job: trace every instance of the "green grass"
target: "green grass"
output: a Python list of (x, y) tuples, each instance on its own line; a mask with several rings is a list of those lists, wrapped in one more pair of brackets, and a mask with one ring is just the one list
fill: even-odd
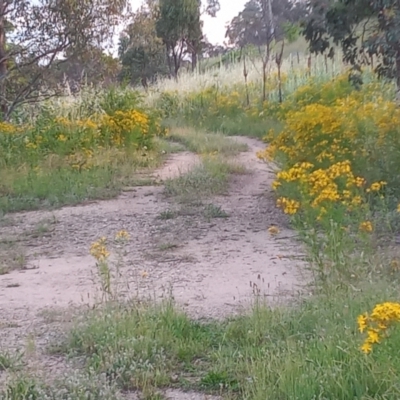
[(217, 157), (203, 157), (202, 162), (194, 167), (187, 173), (176, 178), (170, 179), (165, 181), (165, 195), (178, 197), (182, 201), (190, 201), (197, 200), (214, 195), (223, 194), (227, 192), (230, 177), (234, 174), (241, 174), (245, 173), (245, 168), (241, 165), (235, 164), (218, 155)]
[(230, 215), (226, 212), (219, 206), (213, 204), (209, 204), (204, 207), (204, 215), (207, 219), (220, 218), (228, 218), (229, 216)]
[(21, 359), (21, 355), (19, 354), (12, 354), (8, 351), (2, 351), (0, 348), (0, 371), (12, 370), (17, 368)]
[[(134, 302), (127, 304), (107, 303), (104, 307), (81, 314), (61, 347), (61, 353), (84, 361), (84, 367), (72, 377), (46, 385), (29, 377), (26, 372), (14, 376), (0, 394), (0, 398), (9, 400), (26, 399), (57, 399), (86, 400), (94, 398), (118, 400), (117, 390), (137, 390), (144, 393), (144, 398), (163, 398), (158, 392), (169, 387), (221, 395), (228, 400), (303, 399), (324, 399), (329, 400), (368, 399), (397, 400), (400, 396), (400, 354), (397, 350), (400, 339), (400, 330), (393, 329), (390, 336), (374, 347), (373, 353), (367, 356), (359, 350), (364, 337), (358, 332), (356, 321), (358, 315), (371, 309), (377, 303), (397, 298), (397, 289), (384, 280), (376, 280), (372, 283), (359, 283), (354, 287), (338, 287), (327, 295), (322, 294), (297, 301), (297, 305), (271, 308), (258, 299), (248, 313), (220, 321), (194, 321), (177, 308), (171, 300), (156, 304)], [(91, 393), (92, 397), (85, 397), (85, 393)]]
[[(190, 113), (183, 110), (180, 113), (177, 119), (169, 120), (169, 124), (176, 127), (176, 126), (183, 130), (187, 129), (186, 126), (191, 126), (195, 127), (194, 129), (212, 132), (229, 136), (244, 136), (258, 138), (263, 138), (270, 129), (280, 130), (282, 128), (282, 124), (278, 121), (274, 119), (255, 118), (244, 114), (242, 109), (239, 108), (230, 114), (216, 115), (208, 114), (208, 110), (204, 109), (195, 110), (191, 110)], [(197, 118), (195, 117), (202, 114), (203, 118)], [(174, 132), (172, 132), (172, 137), (175, 137)]]
[[(21, 170), (9, 168), (0, 172), (0, 213), (4, 213), (45, 208), (51, 208), (80, 203), (84, 201), (96, 199), (108, 199), (117, 196), (123, 187), (143, 184), (143, 179), (139, 178), (137, 173), (160, 165), (163, 155), (162, 151), (157, 150), (149, 153), (139, 152), (116, 157), (107, 160), (100, 154), (96, 155), (99, 159), (98, 165), (90, 169), (75, 170), (65, 168), (55, 165), (48, 165), (39, 173), (32, 170)], [(165, 155), (167, 151), (163, 148)]]
[(0, 392), (0, 400), (90, 400), (94, 399), (109, 400), (123, 400), (113, 385), (107, 382), (105, 377), (97, 376), (93, 376), (93, 374), (76, 373), (72, 372), (66, 378), (57, 380), (51, 385), (46, 385), (39, 379), (34, 377), (29, 374), (23, 373), (14, 375), (7, 383), (5, 388)]
[(240, 143), (228, 138), (224, 135), (220, 133), (207, 133), (203, 131), (190, 128), (176, 127), (172, 127), (171, 132), (169, 135), (169, 139), (174, 142), (180, 143), (190, 151), (199, 154), (208, 154), (217, 153), (226, 156), (234, 156), (248, 149), (247, 144)]
[(242, 135), (262, 139), (270, 129), (274, 129), (278, 130), (281, 128), (281, 124), (277, 121), (271, 119), (265, 120), (256, 119), (243, 115), (234, 116), (234, 115), (229, 118), (217, 117), (214, 119), (210, 118), (206, 123), (210, 130), (223, 132), (228, 135)]
[(400, 395), (400, 355), (396, 349), (400, 335), (398, 331), (376, 347), (373, 354), (366, 356), (358, 349), (363, 339), (356, 328), (356, 319), (359, 314), (371, 309), (374, 303), (397, 297), (395, 293), (385, 281), (378, 284), (362, 284), (359, 291), (341, 289), (333, 296), (322, 295), (301, 301), (297, 306), (272, 309), (257, 301), (249, 314), (219, 322), (197, 322), (190, 319), (170, 302), (156, 305), (115, 305), (83, 315), (80, 321), (70, 333), (65, 349), (69, 354), (86, 357), (86, 370), (105, 375), (122, 389), (141, 390), (154, 393), (156, 388), (177, 387), (212, 393), (221, 393), (228, 399), (250, 399), (254, 400), (275, 399), (289, 400), (296, 399), (398, 399)]

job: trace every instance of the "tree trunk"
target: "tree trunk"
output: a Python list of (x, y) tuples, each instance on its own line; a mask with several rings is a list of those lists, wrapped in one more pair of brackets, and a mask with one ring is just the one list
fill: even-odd
[(246, 96), (246, 104), (248, 108), (250, 105), (250, 101), (249, 94), (247, 76), (248, 78), (248, 73), (246, 63), (246, 59), (244, 54), (243, 59), (243, 73), (245, 82)]
[(192, 71), (194, 72), (196, 70), (197, 66), (198, 59), (197, 54), (196, 52), (193, 52), (191, 56), (192, 62)]
[(1, 119), (5, 119), (8, 113), (8, 108), (7, 104), (5, 100), (6, 90), (7, 61), (6, 40), (5, 22), (6, 4), (5, 0), (0, 0), (0, 105)]
[(400, 104), (400, 45), (399, 45), (396, 51), (396, 101), (399, 106)]
[(147, 91), (148, 87), (148, 84), (146, 76), (142, 76), (141, 81), (141, 83), (144, 89)]
[(265, 60), (263, 60), (262, 65), (263, 80), (262, 85), (262, 101), (265, 102), (266, 100), (266, 92), (267, 74), (266, 70), (267, 68), (267, 61)]
[(173, 74), (173, 72), (171, 58), (171, 51), (168, 45), (166, 48), (166, 54), (168, 67), (170, 75), (171, 77)]

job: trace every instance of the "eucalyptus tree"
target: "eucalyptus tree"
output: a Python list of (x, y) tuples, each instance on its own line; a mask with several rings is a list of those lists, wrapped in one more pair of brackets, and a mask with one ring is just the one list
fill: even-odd
[(57, 94), (58, 82), (52, 80), (49, 71), (55, 64), (60, 65), (70, 59), (84, 53), (88, 47), (110, 45), (114, 30), (121, 22), (129, 2), (125, 0), (0, 0), (0, 99), (1, 119), (9, 119), (14, 110), (19, 106), (23, 104), (36, 102), (45, 97)]

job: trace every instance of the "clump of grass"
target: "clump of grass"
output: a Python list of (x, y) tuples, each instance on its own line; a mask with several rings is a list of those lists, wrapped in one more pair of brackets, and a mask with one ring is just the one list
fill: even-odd
[(0, 393), (0, 399), (9, 400), (40, 400), (46, 398), (45, 395), (37, 381), (26, 375), (22, 374), (12, 378), (6, 385), (5, 389)]
[(69, 340), (69, 347), (75, 354), (87, 355), (87, 367), (106, 374), (111, 380), (116, 380), (123, 389), (145, 389), (151, 387), (161, 387), (171, 385), (171, 372), (180, 370), (190, 376), (196, 368), (191, 362), (196, 358), (202, 359), (201, 352), (204, 347), (209, 347), (214, 336), (213, 325), (204, 325), (192, 321), (186, 316), (175, 309), (172, 304), (168, 302), (158, 306), (140, 306), (109, 308), (87, 316), (89, 319), (76, 327), (71, 333)]
[(246, 169), (242, 166), (228, 161), (221, 157), (204, 157), (201, 163), (197, 165), (189, 172), (176, 178), (165, 181), (165, 193), (170, 196), (177, 196), (183, 201), (189, 201), (214, 195), (223, 194), (227, 191), (229, 184), (229, 178), (234, 174), (244, 174)]
[(159, 246), (159, 250), (162, 251), (166, 251), (176, 249), (180, 246), (177, 245), (179, 244), (168, 242), (164, 243), (161, 243)]
[(0, 240), (0, 275), (4, 275), (14, 270), (23, 270), (26, 266), (26, 258), (25, 249), (20, 246), (16, 238), (5, 238)]
[(159, 219), (163, 220), (167, 220), (174, 219), (176, 216), (176, 212), (175, 212), (171, 210), (164, 210), (166, 211), (162, 211), (158, 217)]
[(229, 216), (229, 214), (223, 210), (220, 206), (217, 206), (213, 204), (209, 204), (205, 206), (204, 210), (204, 214), (208, 219), (215, 218), (228, 218)]
[(4, 389), (0, 393), (0, 400), (58, 400), (62, 399), (75, 400), (90, 400), (94, 399), (111, 400), (123, 400), (116, 389), (115, 384), (109, 382), (106, 376), (95, 375), (79, 371), (71, 371), (67, 376), (56, 380), (49, 385), (38, 379), (31, 377), (27, 372), (22, 372), (12, 377), (7, 381)]
[(171, 141), (168, 137), (158, 137), (154, 139), (154, 146), (157, 151), (161, 154), (165, 155), (177, 153), (184, 151), (185, 151), (185, 148), (183, 144), (176, 142)]
[(18, 353), (14, 354), (12, 354), (8, 351), (0, 351), (0, 371), (10, 370), (14, 370), (18, 368), (20, 364), (22, 357), (22, 355)]
[(362, 285), (362, 291), (342, 289), (333, 296), (320, 296), (302, 301), (293, 308), (270, 308), (258, 300), (249, 314), (218, 322), (201, 323), (192, 320), (174, 307), (173, 303), (109, 306), (86, 315), (70, 334), (67, 346), (73, 354), (86, 356), (86, 367), (100, 374), (105, 374), (121, 388), (153, 391), (157, 388), (173, 386), (222, 394), (231, 399), (300, 399), (323, 398), (329, 400), (346, 399), (350, 396), (355, 399), (380, 398), (396, 399), (400, 394), (398, 376), (400, 369), (400, 355), (394, 351), (400, 332), (377, 348), (373, 355), (367, 357), (359, 350), (363, 340), (357, 329), (356, 320), (358, 315), (375, 303), (396, 294), (386, 282), (381, 282), (379, 292), (376, 285)]
[(169, 135), (170, 140), (183, 144), (188, 150), (198, 154), (211, 154), (216, 153), (227, 156), (234, 156), (247, 149), (247, 144), (239, 143), (231, 139), (220, 133), (207, 133), (203, 131), (194, 129), (193, 128), (173, 127)]

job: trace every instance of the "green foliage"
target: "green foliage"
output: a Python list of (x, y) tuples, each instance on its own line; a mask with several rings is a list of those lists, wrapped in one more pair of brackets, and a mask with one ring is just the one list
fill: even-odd
[(196, 0), (160, 0), (159, 5), (159, 16), (156, 23), (157, 36), (161, 38), (166, 48), (169, 61), (170, 72), (173, 76), (177, 77), (185, 50), (189, 47), (188, 51), (193, 54), (197, 54), (199, 44), (202, 38), (202, 33), (200, 17), (200, 3)]
[[(102, 43), (113, 36), (113, 30), (121, 21), (122, 15), (127, 5), (127, 0), (76, 0), (72, 1), (48, 0), (43, 0), (39, 2), (32, 2), (28, 0), (20, 0), (16, 2), (7, 2), (0, 9), (0, 73), (2, 80), (0, 87), (0, 116), (2, 120), (9, 120), (16, 109), (24, 104), (31, 104), (60, 93), (60, 83), (55, 72), (60, 65), (59, 59), (63, 59), (63, 63), (74, 62), (79, 59), (84, 59), (87, 54), (95, 48), (94, 43)], [(7, 21), (19, 21), (12, 35), (5, 35), (6, 31), (9, 27)]]
[[(241, 48), (247, 45), (252, 45), (258, 47), (266, 45), (272, 41), (271, 30), (273, 27), (275, 39), (280, 40), (286, 36), (290, 41), (296, 38), (296, 34), (295, 23), (299, 22), (301, 18), (305, 16), (305, 8), (303, 3), (290, 0), (272, 0), (272, 12), (275, 25), (272, 27), (268, 25), (268, 20), (267, 1), (263, 0), (251, 0), (246, 3), (243, 10), (229, 23), (226, 34), (231, 43)], [(289, 25), (292, 28), (288, 29)]]
[(400, 39), (400, 10), (397, 1), (361, 0), (355, 0), (332, 2), (324, 0), (312, 0), (310, 4), (312, 11), (309, 17), (304, 24), (303, 34), (310, 45), (310, 51), (317, 53), (322, 53), (329, 50), (332, 55), (334, 51), (332, 44), (341, 46), (344, 60), (352, 65), (353, 73), (351, 77), (356, 84), (362, 83), (360, 74), (362, 65), (371, 63), (371, 57), (375, 55), (378, 60), (375, 70), (379, 76), (395, 80), (400, 87), (400, 48), (398, 44)]
[(23, 376), (18, 376), (8, 384), (3, 392), (0, 392), (0, 399), (9, 400), (38, 400), (42, 399), (43, 393), (40, 388), (36, 381), (31, 378)]
[(168, 72), (168, 68), (165, 49), (162, 42), (157, 36), (156, 28), (157, 8), (156, 4), (151, 1), (147, 1), (132, 17), (131, 22), (120, 37), (119, 48), (119, 57), (122, 63), (123, 68), (120, 79), (127, 80), (133, 84), (141, 83), (146, 88), (148, 83), (154, 81), (157, 77), (166, 75)]
[(154, 149), (153, 138), (164, 134), (158, 113), (144, 107), (141, 96), (135, 91), (112, 88), (98, 95), (95, 103), (84, 104), (87, 108), (65, 112), (66, 117), (60, 116), (60, 111), (45, 107), (42, 113), (32, 123), (21, 126), (7, 123), (0, 123), (0, 210), (8, 211), (37, 208), (43, 205), (52, 206), (74, 203), (92, 198), (108, 198), (118, 193), (121, 186), (135, 183), (135, 178), (131, 173), (139, 168), (157, 164), (160, 159)]
[(122, 90), (124, 88), (112, 87), (107, 90), (103, 92), (99, 95), (100, 98), (98, 104), (102, 111), (109, 115), (113, 115), (117, 111), (128, 111), (134, 109), (143, 110), (143, 95), (139, 91), (127, 89), (128, 90)]

